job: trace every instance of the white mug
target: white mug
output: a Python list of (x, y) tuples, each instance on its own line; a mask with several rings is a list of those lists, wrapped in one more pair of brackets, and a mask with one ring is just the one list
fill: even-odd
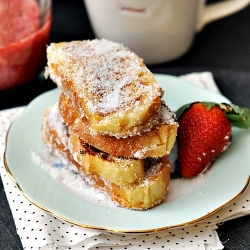
[(85, 4), (90, 20), (92, 27), (97, 38), (105, 38), (113, 41), (122, 43), (128, 47), (144, 59), (145, 63), (150, 64), (160, 63), (170, 61), (179, 57), (188, 51), (192, 43), (195, 33), (201, 30), (208, 23), (212, 21), (236, 12), (247, 6), (250, 2), (250, 0), (229, 0), (210, 4), (206, 4), (205, 0), (84, 0)]

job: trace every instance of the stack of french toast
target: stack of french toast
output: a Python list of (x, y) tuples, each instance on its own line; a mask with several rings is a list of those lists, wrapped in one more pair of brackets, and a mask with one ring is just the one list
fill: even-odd
[(155, 206), (163, 202), (169, 187), (171, 164), (167, 158), (175, 142), (178, 125), (174, 114), (162, 100), (163, 90), (156, 81), (154, 76), (139, 57), (129, 49), (121, 44), (102, 39), (53, 43), (47, 47), (47, 55), (48, 63), (45, 75), (58, 85), (60, 92), (58, 102), (52, 107), (48, 107), (44, 113), (42, 130), (43, 138), (50, 152), (58, 157), (63, 161), (67, 160), (75, 164), (84, 177), (91, 185), (107, 194), (118, 206), (131, 209), (144, 210)]

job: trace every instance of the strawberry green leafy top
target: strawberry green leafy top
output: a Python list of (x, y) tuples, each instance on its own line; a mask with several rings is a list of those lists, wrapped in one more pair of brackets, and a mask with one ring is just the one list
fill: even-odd
[[(205, 102), (200, 102), (202, 103), (206, 106), (209, 111), (212, 107), (217, 106), (223, 111), (225, 115), (232, 125), (243, 129), (250, 129), (250, 109), (245, 107), (240, 107), (236, 105), (227, 103), (223, 103)], [(176, 114), (178, 120), (182, 113), (186, 110), (194, 103), (190, 103), (184, 105), (177, 110)]]

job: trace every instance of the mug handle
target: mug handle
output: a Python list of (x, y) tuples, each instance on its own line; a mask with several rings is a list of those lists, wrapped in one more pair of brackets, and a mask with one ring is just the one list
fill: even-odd
[(201, 11), (200, 19), (197, 25), (197, 27), (196, 31), (198, 32), (202, 30), (204, 26), (208, 23), (226, 16), (234, 13), (242, 9), (248, 5), (249, 3), (250, 5), (250, 0), (230, 0), (226, 1), (223, 1), (218, 3), (214, 3), (203, 6), (203, 8)]

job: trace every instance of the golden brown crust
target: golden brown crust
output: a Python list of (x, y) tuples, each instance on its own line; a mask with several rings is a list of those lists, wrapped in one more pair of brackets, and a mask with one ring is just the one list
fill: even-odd
[(116, 138), (115, 136), (111, 136), (94, 133), (93, 132), (86, 122), (84, 118), (80, 119), (80, 114), (67, 96), (62, 92), (59, 99), (59, 111), (61, 115), (64, 120), (78, 136), (81, 140), (99, 149), (100, 150), (116, 156), (126, 157), (131, 158), (137, 158), (142, 159), (148, 157), (161, 157), (169, 154), (174, 144), (176, 137), (177, 132), (178, 124), (173, 118), (171, 122), (167, 123), (164, 121), (160, 121), (149, 131), (144, 132), (139, 135), (123, 138)]
[(81, 119), (79, 111), (76, 108), (72, 103), (68, 97), (62, 92), (59, 97), (58, 104), (59, 111), (65, 123), (69, 126), (73, 125), (77, 120), (77, 119)]
[(82, 142), (73, 131), (69, 136), (69, 149), (74, 158), (75, 161), (82, 166), (84, 166), (84, 170), (91, 174), (97, 174), (108, 181), (118, 185), (130, 185), (134, 183), (138, 182), (145, 178), (145, 172), (146, 164), (145, 160), (140, 160), (123, 158), (117, 157), (110, 155), (91, 147), (91, 146)]
[(90, 180), (91, 185), (107, 193), (110, 198), (122, 207), (142, 210), (151, 208), (161, 203), (165, 198), (169, 185), (171, 165), (166, 155), (170, 153), (175, 141), (178, 124), (173, 113), (164, 104), (161, 99), (163, 93), (161, 88), (156, 81), (153, 74), (147, 69), (142, 59), (123, 45), (102, 39), (96, 40), (65, 42), (50, 45), (47, 49), (48, 64), (45, 75), (50, 77), (62, 91), (58, 105), (45, 111), (42, 130), (43, 139), (51, 153), (61, 158), (62, 162), (70, 162), (76, 165), (82, 174)]
[(82, 41), (64, 42), (50, 45), (47, 49), (48, 66), (46, 70), (46, 76), (49, 76), (67, 95), (72, 100), (82, 116), (85, 116), (87, 122), (92, 128), (100, 133), (121, 137), (134, 135), (143, 130), (152, 128), (157, 121), (153, 118), (160, 108), (161, 104), (162, 89), (157, 83), (153, 75), (147, 68), (141, 59), (129, 49), (120, 44), (109, 41), (103, 39), (99, 40), (96, 39), (91, 41)]
[(85, 165), (81, 165), (75, 161), (73, 156), (68, 147), (69, 141), (67, 130), (65, 127), (64, 137), (62, 137), (62, 131), (58, 131), (59, 126), (65, 126), (62, 124), (58, 124), (58, 118), (57, 120), (57, 124), (51, 124), (51, 120), (49, 116), (50, 109), (47, 109), (44, 114), (44, 120), (42, 129), (43, 139), (45, 143), (48, 147), (51, 153), (61, 158), (67, 158), (71, 162), (77, 166), (77, 167), (84, 176), (92, 180), (93, 186), (107, 193), (112, 200), (122, 207), (130, 209), (143, 210), (148, 209), (157, 205), (164, 201), (168, 189), (170, 177), (171, 164), (166, 157), (156, 160), (152, 165), (145, 173), (145, 177), (140, 181), (138, 181), (130, 185), (118, 185), (106, 180), (98, 174), (90, 174), (86, 169)]

